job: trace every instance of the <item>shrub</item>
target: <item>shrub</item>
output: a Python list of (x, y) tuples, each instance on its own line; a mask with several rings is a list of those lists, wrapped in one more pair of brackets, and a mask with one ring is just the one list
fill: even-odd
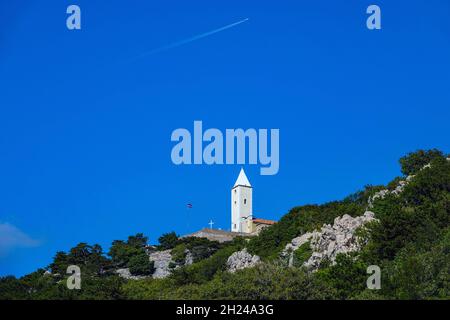
[(219, 250), (210, 257), (188, 266), (186, 266), (176, 269), (172, 275), (172, 277), (178, 285), (185, 285), (191, 283), (198, 284), (203, 283), (212, 279), (216, 273), (225, 270), (227, 260), (230, 255), (235, 252), (242, 248), (242, 243), (237, 241)]
[(350, 298), (366, 289), (366, 281), (368, 277), (366, 273), (367, 267), (365, 263), (358, 259), (355, 259), (355, 255), (349, 255), (339, 254), (336, 258), (336, 264), (322, 269), (317, 272), (316, 276), (324, 282), (335, 289), (337, 293), (337, 297), (340, 299), (345, 299)]
[(181, 243), (171, 250), (172, 260), (177, 264), (184, 264), (186, 257), (186, 251), (187, 249), (185, 244), (183, 243)]
[(222, 244), (218, 242), (209, 240), (205, 238), (189, 237), (180, 239), (180, 242), (184, 244), (186, 249), (190, 251), (193, 259), (193, 262), (197, 262), (201, 260), (205, 259), (209, 257), (219, 249), (227, 245), (228, 244)]
[(310, 242), (306, 242), (293, 252), (293, 265), (299, 267), (300, 267), (307, 261), (308, 261), (311, 256), (313, 252), (313, 251), (310, 246)]
[(293, 299), (304, 300), (311, 299), (315, 300), (322, 299), (334, 299), (336, 296), (336, 291), (325, 282), (311, 274), (306, 272), (302, 269), (292, 268), (285, 268), (275, 264), (270, 263), (268, 264), (263, 264), (253, 268), (241, 270), (233, 274), (226, 272), (220, 274), (211, 281), (200, 288), (201, 296), (202, 299), (229, 299), (262, 300), (272, 299), (279, 300), (289, 300)]

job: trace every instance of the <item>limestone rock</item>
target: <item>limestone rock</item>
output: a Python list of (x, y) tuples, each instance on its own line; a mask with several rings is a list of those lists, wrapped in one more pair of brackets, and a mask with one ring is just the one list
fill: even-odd
[(287, 251), (289, 250), (294, 251), (307, 242), (312, 238), (313, 234), (314, 233), (308, 233), (304, 234), (299, 237), (295, 238), (288, 244), (287, 245), (285, 249)]
[(117, 269), (115, 272), (121, 277), (128, 280), (139, 280), (147, 278), (146, 276), (133, 276), (130, 271), (129, 268), (120, 268), (122, 269)]
[(186, 250), (186, 255), (184, 265), (189, 265), (193, 264), (194, 261), (192, 253), (187, 248)]
[[(165, 278), (170, 275), (174, 268), (169, 268), (170, 263), (174, 263), (172, 259), (171, 250), (158, 251), (153, 248), (146, 248), (146, 251), (149, 257), (149, 261), (153, 261), (155, 270), (151, 277), (160, 279), (161, 278)], [(129, 268), (122, 268), (115, 271), (118, 275), (126, 279), (138, 280), (148, 278), (147, 276), (134, 276), (130, 274)], [(191, 252), (187, 250), (184, 265), (189, 265), (193, 263), (193, 257)]]
[(341, 253), (347, 253), (356, 251), (360, 249), (359, 239), (355, 234), (356, 230), (365, 224), (374, 220), (374, 213), (370, 211), (366, 211), (363, 215), (354, 218), (348, 215), (335, 218), (333, 225), (328, 224), (324, 224), (320, 230), (304, 234), (292, 240), (283, 250), (282, 257), (288, 257), (290, 267), (292, 264), (292, 253), (301, 246), (309, 241), (313, 252), (310, 258), (304, 264), (309, 270), (315, 270), (319, 268), (321, 262), (325, 259), (327, 259), (334, 263), (337, 255)]
[(163, 251), (157, 251), (150, 253), (149, 258), (149, 260), (154, 262), (154, 266), (155, 270), (152, 276), (154, 278), (164, 278), (170, 275), (171, 271), (169, 267), (170, 262), (172, 262), (171, 250), (165, 250)]
[(233, 273), (239, 270), (256, 266), (260, 261), (260, 257), (256, 255), (252, 255), (248, 253), (247, 249), (243, 249), (243, 250), (235, 252), (228, 258), (227, 263), (227, 270)]

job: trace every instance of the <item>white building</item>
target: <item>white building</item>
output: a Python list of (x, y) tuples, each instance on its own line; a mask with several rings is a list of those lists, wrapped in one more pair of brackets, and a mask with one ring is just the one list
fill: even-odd
[(236, 232), (251, 233), (251, 223), (253, 219), (252, 198), (252, 187), (243, 169), (241, 169), (238, 177), (231, 191), (231, 231)]
[(243, 169), (241, 169), (238, 177), (231, 191), (231, 232), (209, 228), (205, 228), (196, 232), (183, 236), (186, 237), (193, 237), (206, 238), (212, 241), (224, 242), (229, 241), (239, 236), (246, 237), (254, 236), (258, 235), (261, 230), (276, 223), (275, 221), (256, 218), (253, 215), (253, 189)]
[(231, 191), (231, 231), (252, 235), (259, 234), (260, 231), (265, 228), (276, 223), (275, 221), (256, 218), (253, 215), (253, 201), (252, 197), (253, 193), (253, 189), (243, 169), (241, 169), (238, 177)]

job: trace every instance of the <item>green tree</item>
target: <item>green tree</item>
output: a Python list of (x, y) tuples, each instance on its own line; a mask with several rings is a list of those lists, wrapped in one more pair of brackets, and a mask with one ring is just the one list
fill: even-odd
[(335, 289), (337, 293), (337, 297), (340, 299), (348, 299), (353, 297), (366, 289), (366, 281), (368, 277), (366, 273), (367, 267), (363, 261), (356, 259), (354, 255), (349, 255), (339, 254), (336, 258), (336, 264), (320, 270), (317, 272), (316, 276), (324, 282)]
[(159, 249), (161, 250), (165, 250), (174, 248), (179, 242), (178, 236), (177, 236), (175, 232), (172, 232), (164, 234), (158, 239), (159, 243)]
[(27, 299), (27, 286), (21, 281), (13, 276), (7, 276), (5, 277), (0, 277), (0, 300), (8, 300)]
[[(110, 266), (110, 262), (103, 254), (101, 246), (97, 244), (91, 246), (86, 243), (80, 243), (71, 249), (70, 250), (67, 256), (67, 262), (71, 265), (76, 265), (80, 267), (83, 272), (93, 274), (99, 274), (105, 271)], [(64, 274), (67, 272), (64, 270)]]
[(112, 260), (112, 264), (116, 267), (126, 267), (133, 256), (139, 255), (145, 253), (145, 247), (147, 244), (148, 238), (141, 233), (139, 233), (134, 236), (129, 236), (127, 241), (118, 240), (114, 240), (110, 249), (108, 253)]
[(429, 150), (419, 150), (415, 152), (410, 153), (403, 157), (399, 161), (401, 166), (401, 170), (403, 174), (408, 175), (412, 175), (416, 173), (426, 165), (436, 158), (443, 158), (444, 156), (442, 152), (436, 149)]
[(144, 234), (142, 233), (137, 233), (137, 234), (133, 236), (129, 236), (127, 242), (128, 245), (133, 247), (138, 248), (144, 247), (147, 245), (148, 237), (144, 236)]
[(153, 274), (155, 269), (154, 268), (154, 262), (149, 260), (148, 256), (145, 252), (131, 257), (128, 263), (129, 270), (132, 275), (140, 275), (145, 276)]
[(49, 266), (49, 268), (52, 274), (55, 275), (59, 274), (60, 275), (64, 275), (66, 272), (67, 268), (70, 264), (68, 255), (64, 252), (63, 251), (58, 251), (53, 259), (53, 261)]

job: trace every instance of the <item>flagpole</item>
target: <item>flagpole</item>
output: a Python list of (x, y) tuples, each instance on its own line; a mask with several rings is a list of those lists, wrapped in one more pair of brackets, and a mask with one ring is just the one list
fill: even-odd
[(189, 212), (190, 208), (191, 207), (187, 206), (187, 233), (188, 235), (190, 230), (189, 219)]
[(189, 210), (193, 207), (191, 203), (188, 203), (186, 206), (187, 210), (187, 214), (186, 212), (187, 218), (186, 226), (187, 228), (187, 234), (189, 234), (190, 230), (190, 221)]

